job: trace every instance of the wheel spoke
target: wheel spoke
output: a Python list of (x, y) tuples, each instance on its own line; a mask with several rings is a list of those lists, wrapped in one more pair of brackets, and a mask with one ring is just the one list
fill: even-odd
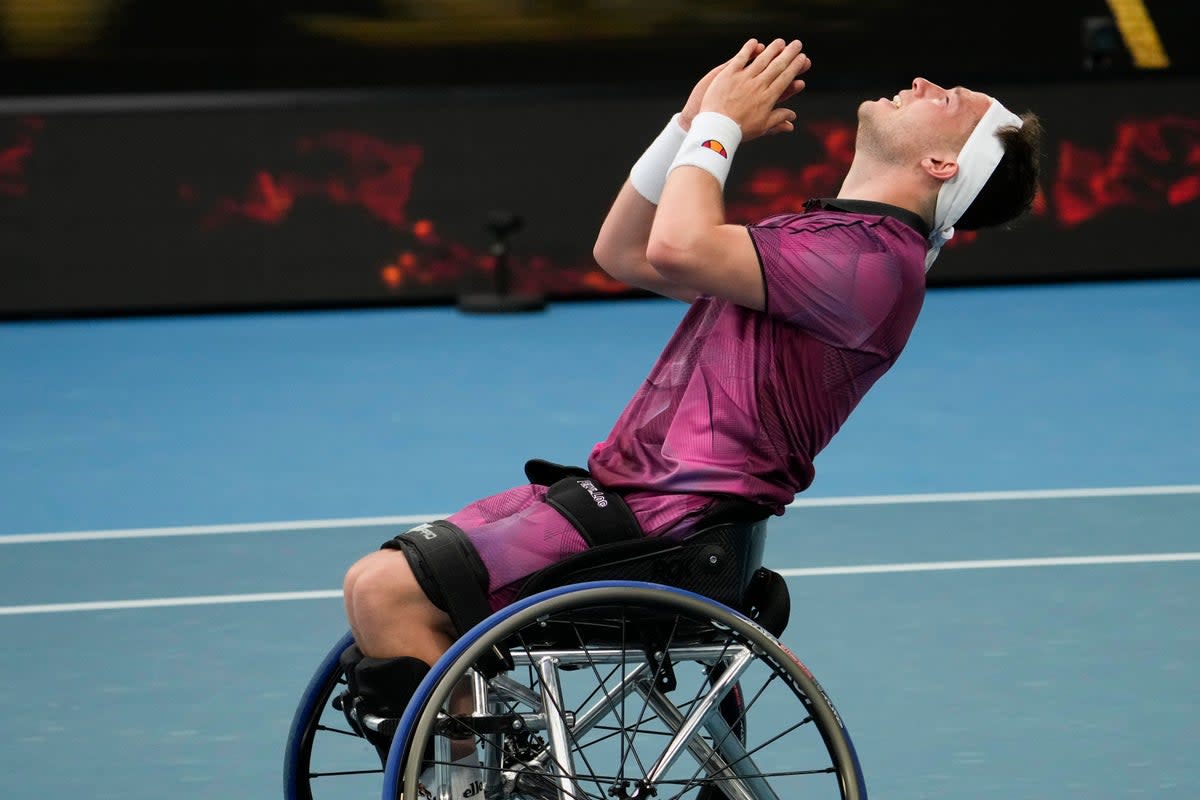
[[(572, 748), (568, 741), (574, 740), (574, 732), (564, 723), (561, 731), (556, 734), (561, 741), (557, 744), (552, 740), (550, 748), (544, 748), (533, 761), (534, 767), (543, 767), (551, 755), (551, 749), (555, 751), (556, 770), (558, 774), (560, 790), (567, 796), (584, 796), (580, 787), (571, 785), (574, 771), (570, 758), (572, 752), (577, 752), (583, 760), (589, 771), (594, 771), (588, 761), (586, 753), (579, 747)], [(563, 721), (564, 709), (559, 688), (557, 684), (557, 672), (554, 666), (550, 664), (548, 672), (530, 669), (530, 672), (540, 689), (542, 698), (541, 709), (548, 722), (556, 724)], [(531, 663), (541, 663), (546, 660), (542, 657), (535, 657), (524, 636), (518, 636), (521, 646)], [(604, 796), (602, 787), (597, 786), (600, 798)], [(552, 709), (547, 710), (547, 699)], [(573, 630), (575, 625), (571, 623)]]
[[(487, 800), (690, 800), (861, 800), (859, 775), (852, 748), (825, 696), (802, 665), (765, 632), (732, 611), (684, 593), (652, 586), (582, 585), (497, 613), (492, 629), (478, 631), (457, 649), (456, 661), (445, 664), (410, 721), (411, 748), (425, 750), (432, 739), (469, 737), (479, 751)], [(515, 663), (506, 673), (473, 680), (474, 711), (441, 718), (435, 712), (449, 710), (455, 684), (498, 645)], [(400, 791), (413, 791), (421, 760), (405, 757)], [(451, 761), (445, 748), (438, 762)]]
[(322, 732), (333, 733), (357, 738), (361, 738), (357, 732), (333, 727), (322, 724), (316, 725), (316, 730)]
[(351, 770), (324, 772), (308, 772), (308, 778), (317, 778), (341, 776), (363, 775), (370, 774), (381, 774), (385, 771), (381, 768), (366, 770)]

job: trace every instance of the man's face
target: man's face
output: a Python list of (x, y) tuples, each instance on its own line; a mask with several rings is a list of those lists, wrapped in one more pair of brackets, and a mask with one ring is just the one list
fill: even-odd
[(910, 88), (897, 93), (894, 97), (864, 102), (859, 109), (860, 130), (859, 145), (872, 147), (885, 157), (907, 161), (933, 155), (940, 158), (954, 158), (991, 103), (987, 95), (961, 87), (945, 89), (922, 78), (916, 78)]

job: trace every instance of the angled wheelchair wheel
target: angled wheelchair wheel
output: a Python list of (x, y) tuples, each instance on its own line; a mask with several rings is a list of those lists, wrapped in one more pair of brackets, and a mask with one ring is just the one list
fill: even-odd
[[(498, 612), (462, 637), (435, 666), (401, 718), (385, 771), (383, 798), (447, 800), (477, 796), (482, 800), (631, 800), (635, 798), (721, 800), (866, 799), (866, 790), (853, 745), (828, 697), (805, 667), (773, 637), (739, 613), (696, 594), (650, 583), (608, 581), (571, 585), (535, 595)], [(449, 765), (473, 751), (480, 767), (465, 779)]]
[(321, 662), (305, 690), (293, 718), (285, 751), (283, 780), (284, 800), (335, 800), (378, 796), (384, 771), (375, 748), (353, 731), (342, 712), (334, 706), (335, 699), (345, 688), (345, 681), (338, 657), (354, 641), (348, 632), (333, 647)]

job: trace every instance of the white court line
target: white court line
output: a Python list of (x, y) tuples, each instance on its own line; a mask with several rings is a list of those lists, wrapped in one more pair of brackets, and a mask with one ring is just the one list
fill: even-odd
[(382, 527), (394, 525), (415, 525), (448, 516), (448, 513), (437, 514), (271, 522), (105, 530), (28, 534), (0, 535), (0, 545), (97, 540), (115, 540), (137, 538), (192, 536), (329, 529), (359, 527)]
[[(1200, 561), (1200, 552), (1117, 555), (929, 562), (780, 569), (775, 570), (785, 577), (799, 577), (986, 569), (1185, 562)], [(173, 607), (342, 598), (341, 590), (318, 590), (312, 591), (203, 596), (14, 606), (0, 606), (0, 616)]]
[[(414, 525), (448, 516), (448, 512), (414, 515), (191, 526), (0, 535), (0, 545), (120, 539), (313, 530), (356, 527), (382, 527), (396, 525)], [(1166, 485), (1156, 486), (1031, 490), (803, 498), (792, 501), (789, 508), (836, 507), (932, 503), (1009, 501), (1053, 499), (1077, 499), (1200, 494), (1200, 485)]]
[(1200, 485), (1165, 485), (1157, 486), (1030, 490), (889, 495), (813, 498), (800, 498), (793, 501), (788, 507), (828, 507), (930, 503), (1010, 501), (1053, 499), (1079, 499), (1200, 494)]
[(1130, 564), (1200, 561), (1200, 552), (1184, 552), (1098, 556), (1052, 557), (1009, 559), (926, 562), (803, 568), (788, 568), (775, 570), (785, 577), (807, 577), (822, 576), (985, 569)]
[(208, 605), (221, 605), (249, 603), (341, 598), (343, 593), (339, 590), (308, 591), (163, 598), (151, 598), (136, 600), (102, 601), (16, 606), (0, 606), (0, 616), (15, 615), (156, 608)]

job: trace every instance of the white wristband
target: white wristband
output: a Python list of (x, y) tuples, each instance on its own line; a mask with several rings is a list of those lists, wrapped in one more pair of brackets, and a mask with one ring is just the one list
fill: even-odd
[(684, 165), (700, 167), (716, 177), (723, 189), (729, 173), (734, 154), (742, 138), (741, 128), (733, 119), (716, 112), (702, 112), (693, 119), (687, 135), (668, 171)]
[(653, 204), (658, 204), (670, 166), (686, 136), (686, 132), (679, 123), (680, 114), (676, 113), (663, 130), (635, 163), (630, 172), (629, 179), (634, 189)]

